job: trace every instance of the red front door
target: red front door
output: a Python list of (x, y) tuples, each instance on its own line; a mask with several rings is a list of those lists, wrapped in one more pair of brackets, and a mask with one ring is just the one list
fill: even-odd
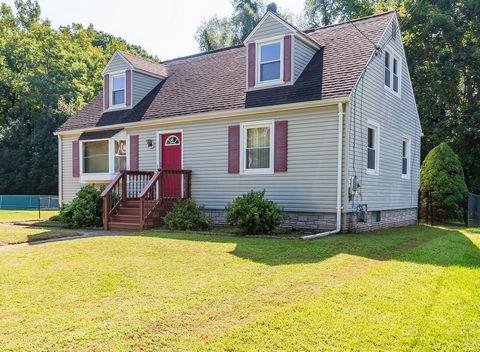
[[(163, 134), (161, 140), (161, 168), (165, 170), (182, 170), (182, 133), (173, 133), (171, 134)], [(181, 174), (171, 174), (165, 173), (163, 180), (163, 197), (171, 197), (178, 198), (182, 196), (181, 192), (182, 176)]]

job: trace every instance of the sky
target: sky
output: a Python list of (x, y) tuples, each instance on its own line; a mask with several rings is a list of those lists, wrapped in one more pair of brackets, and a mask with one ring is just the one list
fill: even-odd
[[(229, 0), (115, 0), (38, 0), (42, 11), (42, 18), (48, 18), (55, 28), (75, 22), (88, 26), (91, 22), (96, 29), (124, 38), (130, 43), (140, 45), (150, 53), (156, 55), (162, 60), (194, 54), (199, 51), (198, 46), (194, 38), (196, 30), (202, 21), (216, 15), (221, 17), (230, 15), (233, 9)], [(299, 14), (303, 7), (304, 0), (274, 0), (280, 9), (287, 9), (294, 14)], [(14, 0), (0, 0), (13, 7)]]

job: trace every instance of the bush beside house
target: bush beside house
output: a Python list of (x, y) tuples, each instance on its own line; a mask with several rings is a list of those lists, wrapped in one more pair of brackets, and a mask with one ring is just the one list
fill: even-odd
[(61, 208), (59, 216), (59, 220), (69, 225), (69, 226), (82, 228), (87, 227), (98, 227), (102, 226), (102, 199), (101, 194), (102, 190), (90, 184), (81, 188), (72, 201)]
[(248, 234), (267, 234), (278, 228), (286, 218), (278, 205), (274, 202), (265, 198), (265, 190), (261, 191), (252, 191), (236, 198), (226, 206), (226, 221), (231, 225), (238, 227)]
[(463, 169), (459, 158), (447, 143), (442, 143), (430, 151), (424, 160), (422, 164), (420, 175), (420, 185), (421, 191), (433, 191), (433, 206), (437, 214), (445, 219), (460, 218), (463, 216), (464, 208), (463, 210), (465, 197), (468, 191), (465, 181)]
[(204, 230), (208, 228), (210, 224), (210, 219), (202, 213), (194, 200), (188, 199), (177, 203), (172, 211), (167, 214), (164, 219), (165, 223), (168, 228), (176, 230)]

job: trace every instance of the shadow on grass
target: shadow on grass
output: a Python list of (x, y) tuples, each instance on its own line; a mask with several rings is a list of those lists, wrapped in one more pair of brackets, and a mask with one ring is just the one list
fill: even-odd
[(229, 253), (238, 257), (269, 265), (304, 264), (321, 262), (338, 254), (346, 254), (368, 258), (381, 261), (395, 260), (442, 266), (480, 267), (480, 250), (472, 241), (461, 232), (455, 229), (447, 229), (416, 225), (406, 227), (375, 231), (370, 233), (356, 234), (343, 234), (312, 241), (292, 240), (281, 240), (257, 238), (228, 237), (196, 234), (174, 233), (165, 233), (154, 231), (147, 231), (125, 235), (165, 238), (180, 240), (219, 243), (236, 243), (235, 249)]

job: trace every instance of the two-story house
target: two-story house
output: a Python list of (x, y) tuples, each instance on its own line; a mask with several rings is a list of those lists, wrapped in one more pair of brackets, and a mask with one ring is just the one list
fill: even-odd
[(285, 226), (326, 231), (355, 230), (415, 223), (416, 217), (421, 129), (396, 13), (390, 12), (307, 31), (301, 31), (274, 13), (267, 12), (242, 45), (157, 63), (123, 52), (116, 52), (103, 70), (104, 90), (58, 129), (59, 153), (59, 195), (62, 203), (69, 202), (83, 185), (90, 183), (105, 185), (104, 220), (106, 228), (142, 229), (154, 225), (170, 206), (172, 200), (191, 196), (216, 223), (223, 223), (224, 206), (235, 197), (251, 190), (266, 190), (266, 196), (279, 204), (289, 216)]

